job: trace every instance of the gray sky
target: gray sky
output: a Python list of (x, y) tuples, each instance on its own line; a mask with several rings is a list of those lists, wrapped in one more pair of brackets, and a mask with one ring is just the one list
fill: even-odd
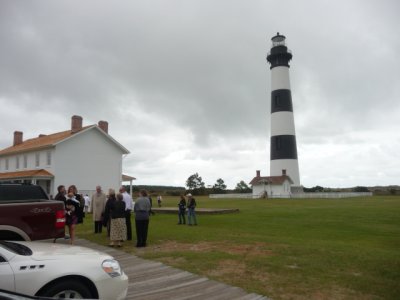
[(400, 92), (400, 17), (400, 2), (395, 0), (303, 1), (162, 0), (158, 1), (32, 1), (0, 0), (0, 115), (1, 121), (0, 148), (11, 146), (14, 130), (24, 131), (24, 139), (69, 129), (72, 115), (81, 115), (85, 126), (107, 119), (110, 134), (132, 152), (123, 160), (124, 173), (137, 177), (137, 184), (183, 185), (189, 176), (197, 171), (207, 185), (213, 185), (219, 177), (232, 189), (241, 179), (249, 183), (258, 168), (262, 175), (269, 175), (270, 71), (265, 58), (270, 46), (270, 38), (279, 32), (287, 37), (287, 43), (293, 54), (290, 71), (301, 181), (304, 186), (346, 187), (360, 185), (380, 185), (399, 184), (400, 172), (399, 98)]

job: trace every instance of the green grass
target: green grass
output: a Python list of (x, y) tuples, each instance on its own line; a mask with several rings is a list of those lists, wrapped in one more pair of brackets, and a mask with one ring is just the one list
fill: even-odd
[[(177, 215), (157, 214), (151, 218), (149, 232), (149, 247), (143, 250), (134, 248), (132, 243), (124, 246), (123, 250), (145, 258), (162, 261), (167, 264), (199, 274), (277, 299), (400, 299), (400, 197), (379, 197), (339, 199), (288, 200), (212, 199), (197, 197), (198, 207), (219, 208), (240, 208), (240, 213), (220, 215), (197, 215), (199, 227), (177, 226)], [(103, 244), (107, 243), (106, 236), (93, 235), (91, 220), (87, 219), (83, 226), (78, 226), (78, 236)], [(178, 198), (165, 198), (163, 206), (177, 207)]]

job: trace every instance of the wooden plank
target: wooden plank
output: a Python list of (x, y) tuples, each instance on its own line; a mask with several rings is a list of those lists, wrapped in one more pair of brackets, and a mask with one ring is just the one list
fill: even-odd
[(133, 293), (133, 296), (138, 297), (146, 297), (148, 300), (147, 296), (154, 294), (165, 293), (163, 292), (174, 290), (184, 286), (193, 285), (195, 286), (198, 282), (199, 283), (209, 280), (207, 278), (195, 277), (189, 281), (173, 285), (170, 285), (166, 287), (160, 288), (154, 288), (150, 290), (144, 291), (137, 291)]
[[(122, 268), (129, 278), (129, 283), (127, 299), (137, 299), (156, 300), (161, 299), (182, 300), (186, 299), (197, 300), (201, 300), (205, 299), (210, 300), (266, 300), (269, 298), (253, 293), (248, 293), (243, 289), (214, 281), (188, 272), (164, 265), (163, 263), (143, 259), (128, 253), (121, 251), (121, 249), (96, 244), (86, 240), (80, 239), (76, 239), (76, 245), (95, 249), (106, 253), (118, 260)], [(60, 243), (68, 243), (68, 241), (60, 240)]]

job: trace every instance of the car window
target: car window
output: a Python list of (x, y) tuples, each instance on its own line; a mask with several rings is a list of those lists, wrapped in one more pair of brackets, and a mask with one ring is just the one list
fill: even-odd
[(6, 262), (6, 259), (4, 258), (0, 255), (0, 263), (5, 262)]
[(25, 256), (29, 256), (33, 253), (31, 249), (24, 245), (12, 242), (4, 241), (0, 241), (0, 246), (14, 253)]
[(0, 202), (3, 202), (15, 200), (35, 200), (48, 199), (46, 194), (41, 187), (33, 185), (4, 184), (0, 184)]

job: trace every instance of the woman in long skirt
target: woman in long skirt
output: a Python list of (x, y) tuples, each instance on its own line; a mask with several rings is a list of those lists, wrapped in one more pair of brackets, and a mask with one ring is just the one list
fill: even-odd
[(123, 200), (123, 194), (118, 193), (114, 204), (111, 209), (111, 221), (110, 238), (110, 242), (111, 240), (110, 246), (116, 246), (121, 247), (123, 241), (127, 240), (127, 232), (125, 220), (125, 203)]

